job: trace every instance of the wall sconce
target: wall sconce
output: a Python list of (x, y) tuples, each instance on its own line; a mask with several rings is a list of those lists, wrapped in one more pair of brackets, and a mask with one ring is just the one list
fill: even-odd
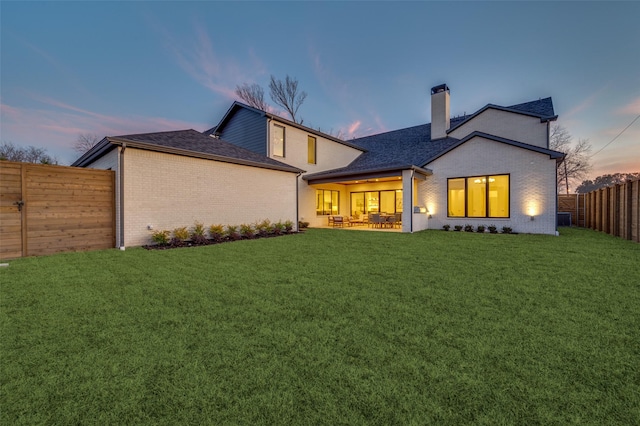
[(530, 220), (533, 221), (534, 221), (535, 216), (534, 218), (533, 214), (531, 217), (530, 215)]

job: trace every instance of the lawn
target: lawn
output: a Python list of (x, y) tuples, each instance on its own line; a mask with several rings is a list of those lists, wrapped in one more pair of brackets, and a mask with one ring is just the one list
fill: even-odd
[(640, 245), (589, 230), (563, 229), (560, 237), (527, 235), (498, 235), (432, 231), (409, 234), (312, 229), (303, 234), (201, 247), (161, 251), (134, 249), (65, 254), (16, 260), (0, 270), (0, 424), (243, 424), (248, 425), (357, 424), (636, 424), (640, 416)]

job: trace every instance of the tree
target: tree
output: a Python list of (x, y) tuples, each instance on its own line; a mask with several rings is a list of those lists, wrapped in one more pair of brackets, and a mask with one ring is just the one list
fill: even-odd
[[(303, 120), (296, 117), (297, 111), (304, 101), (307, 95), (304, 91), (298, 92), (298, 80), (287, 75), (284, 82), (271, 75), (269, 86), (271, 99), (277, 105), (285, 109), (290, 116), (292, 121), (301, 125)], [(236, 86), (235, 94), (249, 105), (260, 110), (267, 111), (269, 106), (264, 99), (264, 89), (257, 84), (250, 84), (245, 83), (240, 86)]]
[(34, 146), (23, 147), (19, 147), (9, 142), (3, 142), (0, 146), (0, 160), (45, 164), (52, 164), (56, 165), (60, 163), (57, 157), (48, 155), (45, 148), (38, 148)]
[(265, 111), (268, 109), (268, 105), (264, 99), (264, 91), (262, 87), (255, 83), (250, 85), (245, 83), (241, 86), (236, 86), (235, 93), (239, 97), (246, 102), (249, 106)]
[(591, 169), (590, 154), (592, 149), (591, 145), (587, 139), (580, 139), (574, 144), (573, 138), (567, 129), (563, 126), (555, 124), (551, 126), (550, 137), (550, 149), (564, 153), (565, 157), (563, 161), (557, 164), (557, 187), (559, 192), (563, 187), (569, 194), (569, 188), (572, 183), (583, 180)]
[(635, 173), (619, 173), (602, 175), (597, 177), (593, 180), (584, 180), (576, 189), (576, 193), (587, 193), (602, 188), (618, 184), (624, 183), (631, 180), (640, 179), (640, 171)]
[(98, 135), (89, 133), (83, 133), (79, 134), (75, 142), (74, 141), (73, 149), (77, 152), (82, 155), (94, 146), (101, 140)]
[(285, 109), (290, 114), (292, 122), (302, 124), (303, 120), (301, 118), (298, 122), (296, 115), (299, 108), (304, 101), (307, 95), (305, 91), (298, 92), (298, 80), (287, 75), (284, 82), (271, 75), (269, 84), (270, 96), (273, 102)]

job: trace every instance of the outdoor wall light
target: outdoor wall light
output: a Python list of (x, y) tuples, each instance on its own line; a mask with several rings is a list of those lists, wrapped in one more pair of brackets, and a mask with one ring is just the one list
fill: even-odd
[(535, 216), (531, 215), (533, 216), (530, 216), (530, 220), (533, 221), (534, 221)]

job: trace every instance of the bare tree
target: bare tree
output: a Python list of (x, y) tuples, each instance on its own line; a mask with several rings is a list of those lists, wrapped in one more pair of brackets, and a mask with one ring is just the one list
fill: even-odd
[(79, 134), (75, 142), (74, 141), (73, 149), (77, 152), (82, 155), (94, 146), (101, 140), (99, 136), (95, 134), (89, 133), (83, 133)]
[(304, 101), (307, 95), (305, 91), (298, 92), (298, 80), (287, 75), (284, 82), (271, 75), (269, 84), (270, 96), (273, 102), (285, 109), (291, 117), (291, 120), (296, 123), (302, 124), (303, 120), (301, 118), (298, 122), (296, 115), (299, 108)]
[(579, 182), (583, 180), (591, 169), (590, 153), (593, 148), (587, 139), (580, 139), (574, 144), (573, 138), (567, 129), (563, 126), (556, 124), (551, 126), (550, 137), (550, 149), (564, 153), (565, 157), (563, 161), (557, 164), (557, 187), (560, 192), (563, 187), (567, 194), (572, 183)]
[(34, 163), (41, 164), (59, 164), (59, 161), (57, 157), (48, 155), (45, 148), (40, 148), (33, 146), (23, 147), (19, 147), (9, 142), (3, 142), (0, 146), (0, 160)]
[(249, 106), (265, 111), (268, 109), (268, 105), (264, 99), (264, 89), (256, 83), (250, 85), (245, 83), (241, 86), (236, 86), (235, 92), (237, 96), (248, 104)]

